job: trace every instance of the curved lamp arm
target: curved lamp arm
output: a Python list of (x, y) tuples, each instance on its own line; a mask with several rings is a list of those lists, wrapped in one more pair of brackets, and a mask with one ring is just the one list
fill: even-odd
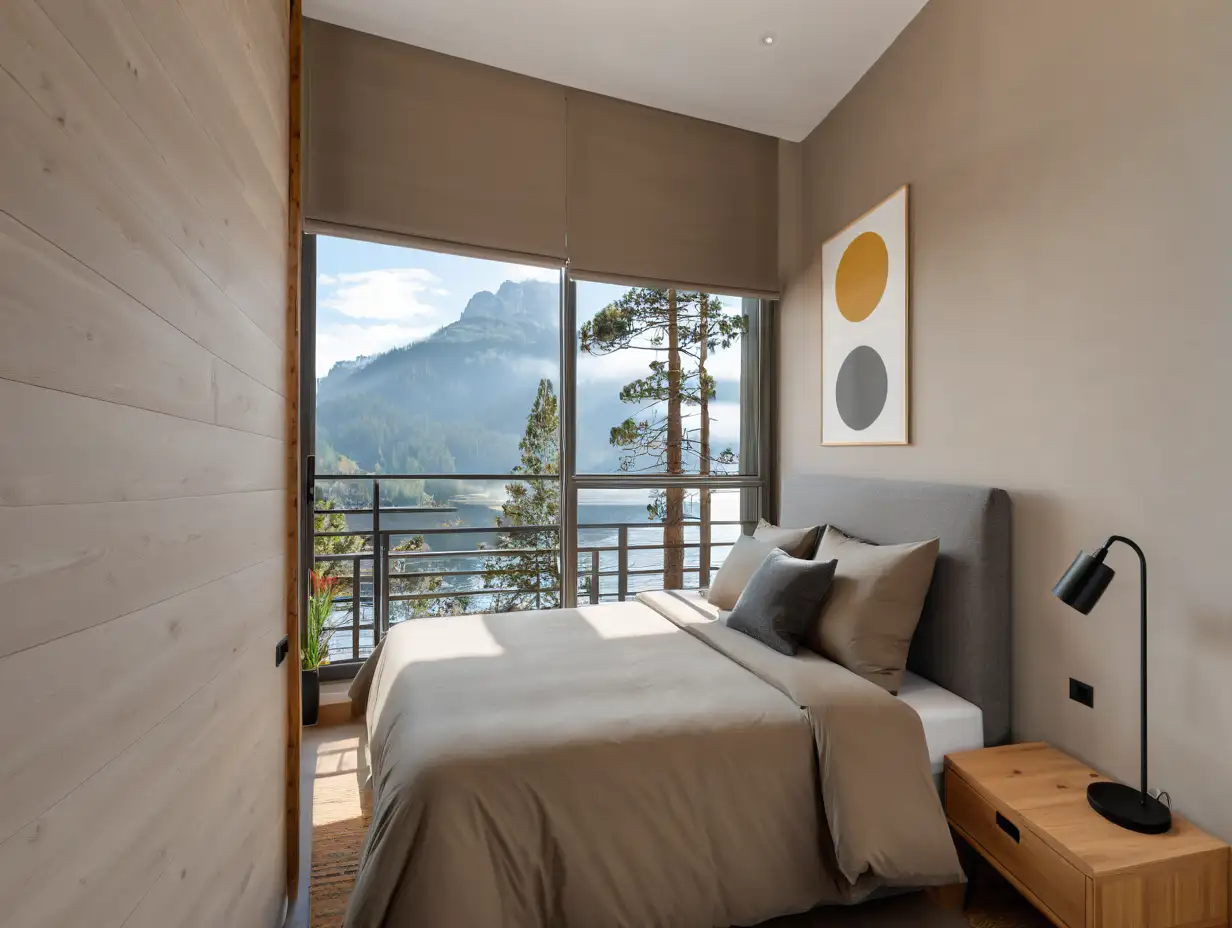
[(1141, 749), (1140, 790), (1144, 803), (1148, 793), (1148, 789), (1147, 672), (1147, 566), (1145, 554), (1139, 545), (1130, 538), (1119, 535), (1111, 535), (1095, 557), (1102, 561), (1112, 543), (1120, 542), (1135, 550), (1140, 562), (1140, 665), (1141, 681), (1140, 704), (1140, 741)]

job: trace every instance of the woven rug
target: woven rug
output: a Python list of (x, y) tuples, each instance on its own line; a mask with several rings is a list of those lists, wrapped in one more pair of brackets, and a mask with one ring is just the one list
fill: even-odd
[[(359, 788), (363, 775), (349, 759), (354, 755), (339, 751), (341, 763), (323, 762), (314, 782), (313, 809), (312, 866), (310, 888), (311, 928), (340, 928), (357, 870), (359, 855), (370, 818), (369, 796)], [(1029, 905), (1015, 890), (990, 868), (978, 861), (972, 903), (964, 914), (969, 928), (1050, 928), (1049, 922)], [(849, 911), (845, 918), (837, 919), (844, 926), (922, 926), (927, 922), (897, 916), (898, 908), (891, 903), (888, 907), (870, 909), (866, 918), (856, 917), (861, 907)], [(822, 911), (774, 925), (826, 926), (837, 921)]]
[(366, 773), (360, 770), (359, 737), (349, 737), (338, 742), (322, 744), (318, 749), (317, 773), (313, 785), (312, 816), (312, 864), (309, 891), (311, 928), (340, 928), (355, 879), (360, 854), (370, 819), (369, 794), (360, 788)]

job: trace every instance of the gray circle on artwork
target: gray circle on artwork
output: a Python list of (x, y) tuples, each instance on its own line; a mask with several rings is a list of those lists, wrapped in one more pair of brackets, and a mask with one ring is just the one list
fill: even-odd
[(888, 378), (885, 365), (879, 354), (870, 346), (859, 346), (851, 351), (842, 364), (837, 376), (835, 392), (837, 408), (844, 423), (853, 430), (862, 431), (875, 422), (884, 408), (888, 393)]

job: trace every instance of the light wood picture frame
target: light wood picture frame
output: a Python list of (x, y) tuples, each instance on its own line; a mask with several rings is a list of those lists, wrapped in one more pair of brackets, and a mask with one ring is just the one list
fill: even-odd
[(824, 243), (822, 250), (821, 436), (823, 445), (905, 445), (910, 443), (909, 223), (909, 189), (906, 184)]

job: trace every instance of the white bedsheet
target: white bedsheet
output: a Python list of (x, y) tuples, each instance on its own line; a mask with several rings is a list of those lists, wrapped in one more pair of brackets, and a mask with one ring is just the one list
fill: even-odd
[(984, 747), (982, 712), (980, 708), (938, 685), (908, 671), (904, 676), (898, 695), (900, 699), (914, 709), (922, 720), (934, 778), (940, 783), (945, 754)]

